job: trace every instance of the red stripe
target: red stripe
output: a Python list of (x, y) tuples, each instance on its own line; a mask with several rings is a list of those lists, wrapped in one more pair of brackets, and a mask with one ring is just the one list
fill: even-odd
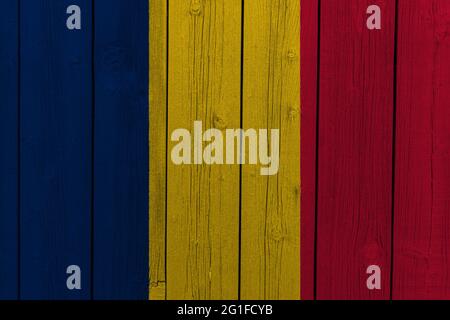
[(400, 1), (399, 12), (399, 43), (398, 85), (397, 150), (395, 208), (394, 285), (393, 289), (394, 299), (450, 299), (450, 150), (450, 26), (450, 0), (417, 0), (415, 1)]
[[(395, 16), (395, 0), (376, 0), (382, 11), (382, 30), (368, 30), (366, 26), (368, 6), (374, 3), (370, 0), (329, 0), (322, 1), (321, 16), (321, 44), (319, 156), (317, 272), (317, 289), (318, 299), (388, 299), (390, 295), (390, 282), (392, 190), (393, 88)], [(374, 264), (381, 267), (382, 290), (368, 291), (366, 268)]]
[(318, 0), (302, 0), (301, 5), (301, 105), (302, 109), (301, 126), (301, 187), (302, 191), (301, 202), (301, 298), (305, 300), (312, 300), (314, 297), (314, 270), (315, 194), (316, 150), (316, 117), (317, 105), (316, 101), (317, 83), (317, 48), (318, 40), (317, 36), (318, 28)]

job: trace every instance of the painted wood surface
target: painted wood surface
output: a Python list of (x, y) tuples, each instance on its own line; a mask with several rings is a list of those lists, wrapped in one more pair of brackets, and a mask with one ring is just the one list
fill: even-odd
[(399, 1), (398, 79), (396, 173), (393, 295), (393, 299), (450, 299), (449, 253), (450, 245), (450, 221), (449, 217), (450, 201), (450, 111), (449, 107), (450, 93), (450, 40), (449, 36), (450, 2), (443, 0)]
[[(366, 11), (371, 2), (366, 0), (348, 1), (329, 0), (321, 2), (320, 76), (318, 186), (317, 299), (388, 299), (390, 294), (391, 228), (393, 113), (393, 81), (395, 0), (377, 1), (383, 13), (382, 30), (369, 31), (366, 26)], [(370, 265), (380, 265), (382, 273), (382, 290), (368, 291), (366, 284), (367, 277), (366, 270)]]
[[(238, 299), (239, 247), (239, 167), (226, 165), (206, 166), (207, 165), (175, 166), (171, 160), (169, 151), (168, 156), (167, 190), (167, 299)], [(240, 108), (241, 0), (236, 0), (194, 1), (169, 1), (168, 108), (168, 125), (169, 139), (173, 130), (183, 128), (193, 131), (194, 121), (203, 121), (203, 131), (212, 128), (240, 128)], [(169, 150), (175, 145), (168, 140)]]
[[(91, 64), (90, 7), (87, 0), (56, 1), (34, 0), (21, 0), (21, 59), (20, 150), (21, 154), (20, 247), (20, 290), (22, 299), (88, 299), (90, 295), (90, 246), (91, 154), (92, 90), (90, 72)], [(84, 29), (76, 31), (66, 29), (66, 9), (71, 3), (85, 7)], [(82, 290), (69, 291), (66, 286), (66, 268), (71, 265), (78, 265), (82, 271)]]
[(166, 181), (167, 119), (167, 0), (152, 0), (150, 4), (150, 35), (150, 81), (149, 85), (150, 123), (150, 183), (149, 187), (150, 195), (149, 199), (150, 217), (149, 237), (150, 235), (149, 254), (150, 284), (150, 300), (165, 300), (165, 283), (166, 257), (165, 253), (166, 219)]
[(272, 1), (268, 0), (245, 1), (244, 15), (243, 82), (243, 129), (280, 129), (280, 167), (277, 175), (268, 177), (260, 175), (260, 166), (244, 165), (242, 169), (241, 214), (241, 230), (242, 236), (240, 257), (241, 263), (241, 298), (254, 300), (263, 299), (300, 299), (300, 293), (300, 121), (300, 98), (299, 94), (300, 78), (300, 13), (299, 1), (295, 0)]
[(148, 0), (134, 0), (132, 4), (125, 0), (96, 0), (95, 4), (94, 61), (95, 96), (94, 133), (94, 200), (93, 283), (94, 287), (93, 299), (148, 299), (148, 227), (149, 223), (148, 198), (149, 179), (148, 112), (149, 47), (148, 20)]
[(308, 300), (314, 299), (315, 283), (314, 284), (315, 268), (315, 211), (316, 189), (316, 153), (317, 95), (318, 54), (319, 0), (303, 0), (301, 3), (301, 82), (300, 86), (301, 100), (301, 212), (301, 299)]
[[(389, 299), (450, 299), (450, 286), (447, 269), (449, 181), (448, 73), (450, 4), (445, 0), (377, 0), (382, 12), (382, 31), (366, 29), (366, 10), (372, 1), (302, 0), (301, 63), (300, 69), (300, 2), (293, 0), (221, 0), (159, 1), (89, 0), (5, 0), (0, 15), (0, 192), (0, 299), (148, 299), (202, 299)], [(204, 128), (281, 128), (281, 166), (277, 177), (260, 177), (258, 166), (176, 166), (172, 164), (170, 134), (175, 128), (191, 129), (195, 120), (203, 120)], [(82, 6), (82, 30), (70, 31), (66, 29), (66, 7), (73, 3)], [(371, 264), (382, 266), (382, 291), (368, 291), (366, 268)], [(82, 270), (82, 291), (68, 291), (66, 267), (78, 264)], [(394, 41), (396, 22), (398, 26), (398, 43)]]
[(17, 0), (7, 0), (2, 2), (2, 9), (0, 13), (0, 94), (1, 98), (0, 109), (0, 300), (18, 299), (18, 230), (18, 173), (18, 122), (19, 86), (18, 82), (19, 62), (19, 8)]

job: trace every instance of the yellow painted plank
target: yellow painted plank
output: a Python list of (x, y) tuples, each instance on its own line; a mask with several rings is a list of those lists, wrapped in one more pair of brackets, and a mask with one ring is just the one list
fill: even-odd
[(149, 14), (150, 28), (149, 32), (150, 42), (150, 65), (149, 80), (150, 88), (149, 92), (150, 110), (150, 169), (149, 185), (150, 193), (149, 199), (150, 217), (150, 224), (149, 231), (150, 235), (149, 254), (150, 299), (155, 300), (160, 300), (165, 299), (165, 257), (166, 199), (166, 126), (167, 108), (166, 104), (167, 72), (167, 45), (166, 41), (167, 29), (167, 0), (149, 0), (150, 16)]
[(300, 40), (300, 5), (299, 0), (245, 0), (244, 33), (243, 128), (259, 128), (280, 129), (280, 167), (277, 175), (268, 177), (260, 175), (260, 167), (244, 165), (242, 170), (242, 204), (241, 299), (300, 299), (300, 111), (300, 98), (299, 94), (300, 82)]
[(171, 160), (171, 150), (177, 144), (170, 141), (173, 130), (184, 128), (192, 133), (194, 121), (203, 121), (203, 131), (213, 127), (222, 130), (229, 128), (240, 128), (240, 108), (241, 0), (169, 0), (169, 69), (168, 116), (169, 134), (167, 208), (167, 299), (238, 299), (239, 239), (239, 166), (223, 165), (187, 165), (177, 166)]

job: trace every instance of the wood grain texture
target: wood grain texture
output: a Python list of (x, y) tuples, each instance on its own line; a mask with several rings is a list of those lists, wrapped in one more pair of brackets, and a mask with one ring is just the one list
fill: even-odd
[[(92, 105), (91, 76), (91, 21), (90, 0), (66, 0), (58, 1), (36, 0), (21, 0), (21, 142), (21, 213), (21, 251), (21, 299), (90, 299), (90, 274), (91, 138)], [(83, 8), (83, 29), (71, 32), (66, 26), (66, 9), (73, 3)], [(82, 290), (69, 291), (66, 286), (66, 268), (71, 265), (78, 265), (82, 272)]]
[[(376, 1), (382, 11), (382, 30), (369, 31), (366, 26), (366, 10), (373, 1), (363, 0), (351, 1), (329, 0), (321, 3), (321, 45), (319, 126), (318, 193), (317, 299), (388, 299), (390, 291), (391, 228), (393, 121), (393, 85), (395, 0)], [(382, 290), (368, 291), (366, 284), (367, 276), (366, 271), (371, 264), (381, 266)]]
[[(167, 215), (167, 299), (238, 299), (239, 215), (239, 166), (217, 165), (213, 166), (193, 165), (175, 166), (170, 159), (170, 151), (175, 144), (169, 142), (168, 164)], [(204, 130), (211, 129), (240, 128), (240, 86), (241, 0), (185, 0), (169, 2), (169, 75), (168, 108), (169, 138), (174, 129), (185, 128), (192, 132), (194, 121), (198, 120), (203, 121)]]
[(167, 127), (166, 127), (167, 115), (167, 0), (153, 0), (149, 2), (150, 4), (150, 53), (150, 84), (150, 136), (150, 184), (149, 188), (150, 194), (149, 200), (150, 216), (150, 242), (149, 246), (150, 292), (150, 300), (157, 300), (165, 299), (165, 262), (166, 206), (166, 169)]
[(241, 235), (241, 299), (300, 299), (300, 131), (300, 41), (300, 9), (298, 0), (255, 0), (245, 2), (243, 93), (243, 128), (280, 129), (280, 166), (278, 174), (270, 177), (260, 175), (260, 166), (244, 165), (242, 170)]
[(95, 0), (95, 69), (94, 180), (94, 265), (94, 299), (148, 299), (149, 277), (148, 261), (149, 225), (148, 195), (149, 181), (148, 173), (149, 145), (148, 111), (149, 48), (148, 19), (149, 5), (148, 0), (135, 0), (131, 3), (125, 0)]
[(0, 12), (0, 93), (1, 100), (0, 107), (0, 300), (10, 299), (18, 299), (18, 173), (18, 116), (19, 92), (18, 77), (19, 25), (18, 12), (19, 8), (17, 0), (4, 0), (2, 4), (2, 8)]
[(317, 92), (318, 36), (318, 20), (319, 0), (301, 0), (301, 83), (300, 87), (301, 97), (301, 299), (306, 300), (314, 300), (314, 279), (315, 267), (314, 263), (315, 247), (315, 226), (316, 152)]
[(394, 299), (450, 299), (450, 274), (449, 270), (450, 254), (450, 171), (449, 167), (450, 159), (450, 83), (449, 79), (450, 69), (450, 2), (445, 0), (417, 0), (413, 1), (399, 1), (398, 75), (396, 173), (393, 295)]

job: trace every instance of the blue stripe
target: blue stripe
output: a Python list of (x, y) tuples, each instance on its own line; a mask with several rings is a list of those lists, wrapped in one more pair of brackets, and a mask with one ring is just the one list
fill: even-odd
[(94, 195), (94, 299), (147, 299), (148, 295), (148, 0), (95, 0), (95, 68)]
[[(91, 152), (92, 95), (91, 70), (91, 0), (21, 0), (21, 7), (21, 227), (21, 298), (26, 299), (90, 299), (90, 261), (91, 173), (92, 169)], [(73, 4), (82, 8), (82, 30), (71, 31), (66, 28), (67, 7)], [(82, 271), (82, 289), (70, 291), (66, 286), (66, 270), (69, 265), (78, 265)]]
[(18, 0), (4, 0), (1, 5), (0, 16), (0, 93), (1, 100), (0, 105), (0, 299), (16, 299), (18, 295), (18, 25)]

